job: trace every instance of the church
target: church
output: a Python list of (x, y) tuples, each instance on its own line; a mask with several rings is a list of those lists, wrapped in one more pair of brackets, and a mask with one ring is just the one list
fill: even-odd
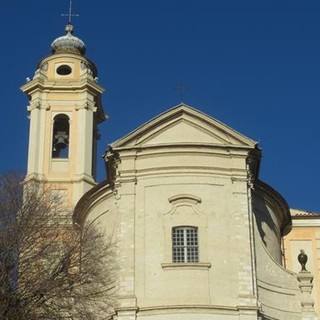
[[(289, 238), (292, 227), (294, 219), (285, 199), (274, 189), (259, 179), (261, 152), (258, 143), (197, 109), (182, 103), (162, 113), (110, 145), (103, 156), (108, 174), (102, 183), (96, 184), (97, 145), (99, 137), (98, 126), (106, 119), (101, 98), (104, 88), (98, 83), (96, 66), (86, 55), (85, 43), (73, 34), (73, 27), (70, 22), (66, 27), (66, 34), (55, 39), (51, 45), (51, 54), (39, 61), (33, 78), (20, 88), (29, 99), (30, 127), (27, 174), (24, 182), (44, 182), (63, 199), (64, 203), (73, 213), (72, 222), (80, 226), (89, 221), (99, 226), (116, 245), (116, 296), (117, 304), (112, 314), (106, 315), (104, 319), (121, 320), (212, 320), (232, 320), (277, 319), (281, 320), (318, 319), (316, 311), (317, 291), (313, 283), (314, 274), (308, 271), (309, 265), (297, 264), (298, 270), (290, 271), (284, 267), (296, 259), (300, 249), (306, 250), (311, 260), (319, 264), (319, 257), (309, 255), (320, 252), (312, 247), (314, 242), (319, 248), (319, 218), (309, 219), (304, 227), (317, 226), (311, 246), (305, 238)], [(309, 216), (297, 213), (296, 218)], [(299, 244), (290, 245), (297, 239)], [(289, 255), (284, 258), (283, 251)]]

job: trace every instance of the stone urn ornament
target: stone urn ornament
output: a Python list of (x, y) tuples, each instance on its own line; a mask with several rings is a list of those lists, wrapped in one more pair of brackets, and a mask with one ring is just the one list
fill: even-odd
[(298, 260), (301, 265), (301, 271), (307, 271), (306, 268), (306, 264), (308, 260), (308, 256), (306, 255), (304, 250), (300, 249), (300, 254), (298, 256)]

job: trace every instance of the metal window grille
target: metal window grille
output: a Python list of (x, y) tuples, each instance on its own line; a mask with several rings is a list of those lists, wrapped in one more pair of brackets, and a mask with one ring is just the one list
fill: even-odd
[(199, 261), (198, 252), (198, 229), (195, 227), (175, 227), (172, 231), (173, 256), (173, 263), (180, 263), (197, 262)]

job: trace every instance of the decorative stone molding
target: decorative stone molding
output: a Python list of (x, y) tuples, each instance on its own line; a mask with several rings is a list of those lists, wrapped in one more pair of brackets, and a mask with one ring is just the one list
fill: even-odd
[(181, 194), (173, 196), (168, 199), (170, 203), (176, 203), (180, 202), (181, 203), (186, 202), (190, 202), (195, 204), (200, 203), (201, 203), (201, 198), (198, 197), (193, 195), (187, 194)]
[(172, 207), (170, 211), (164, 214), (165, 215), (172, 215), (176, 212), (178, 207), (184, 206), (191, 207), (195, 214), (204, 214), (196, 207), (200, 202), (201, 204), (201, 198), (198, 197), (194, 195), (188, 194), (179, 194), (171, 197), (167, 200), (172, 204)]
[(35, 101), (31, 103), (29, 103), (31, 104), (27, 106), (27, 111), (29, 112), (33, 110), (33, 109), (37, 109), (41, 110), (42, 109), (48, 111), (52, 108), (51, 107), (49, 104), (45, 103), (40, 103), (40, 101)]
[(314, 306), (314, 302), (312, 297), (311, 294), (313, 287), (313, 278), (314, 278), (311, 272), (307, 271), (300, 271), (297, 276), (297, 278), (299, 282), (299, 287), (302, 294), (301, 297), (301, 301), (302, 313), (304, 314), (306, 313), (311, 314), (309, 313), (315, 314)]
[(79, 105), (75, 106), (75, 110), (78, 111), (82, 109), (89, 110), (93, 111), (91, 112), (95, 112), (97, 111), (97, 107), (93, 104), (95, 103), (91, 103), (87, 102), (82, 105)]
[(48, 70), (48, 63), (46, 62), (44, 63), (40, 66), (40, 68), (41, 70), (46, 71)]

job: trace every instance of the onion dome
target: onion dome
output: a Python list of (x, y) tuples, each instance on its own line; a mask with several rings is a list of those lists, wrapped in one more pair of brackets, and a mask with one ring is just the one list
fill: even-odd
[(59, 37), (52, 42), (51, 46), (52, 52), (53, 54), (60, 53), (72, 53), (84, 55), (86, 51), (86, 48), (84, 42), (80, 39), (72, 35), (73, 31), (73, 26), (70, 22), (65, 26), (66, 35)]

